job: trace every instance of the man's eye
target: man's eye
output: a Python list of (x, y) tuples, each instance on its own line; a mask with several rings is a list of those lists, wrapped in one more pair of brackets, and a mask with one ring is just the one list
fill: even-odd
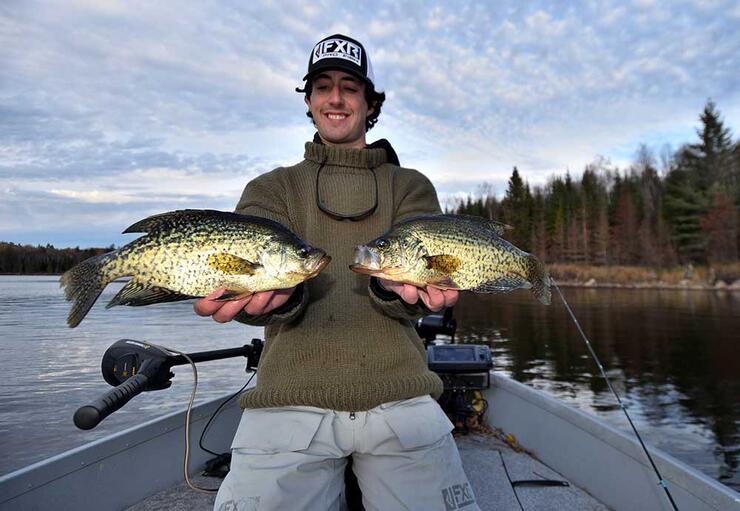
[(350, 93), (354, 93), (353, 94), (358, 92), (358, 90), (357, 88), (349, 87), (345, 87), (345, 90)]

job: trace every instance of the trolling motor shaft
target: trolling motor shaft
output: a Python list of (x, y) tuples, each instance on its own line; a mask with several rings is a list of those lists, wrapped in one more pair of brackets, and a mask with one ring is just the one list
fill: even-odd
[[(128, 339), (123, 339), (116, 342), (106, 350), (101, 363), (101, 371), (106, 382), (115, 387), (91, 403), (81, 407), (75, 413), (73, 419), (75, 424), (79, 429), (88, 430), (94, 428), (109, 415), (119, 409), (141, 392), (166, 389), (171, 386), (171, 378), (175, 376), (170, 369), (174, 366), (189, 363), (185, 356), (172, 354), (165, 349), (147, 342)], [(251, 344), (236, 348), (193, 353), (186, 355), (195, 363), (241, 356), (247, 357), (247, 369), (256, 369), (264, 343), (259, 339), (253, 339)]]

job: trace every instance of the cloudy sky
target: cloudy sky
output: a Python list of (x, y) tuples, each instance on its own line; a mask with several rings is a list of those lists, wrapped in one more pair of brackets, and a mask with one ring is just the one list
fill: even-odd
[(476, 190), (485, 181), (502, 194), (514, 164), (531, 184), (542, 184), (553, 174), (578, 173), (600, 154), (625, 169), (641, 142), (657, 150), (693, 141), (700, 111), (708, 97), (715, 101), (736, 138), (740, 128), (740, 4), (721, 0), (674, 1), (494, 2), (473, 6), (466, 2), (280, 2), (152, 2), (101, 0), (57, 1), (5, 0), (0, 3), (0, 239), (19, 243), (94, 246), (131, 241), (119, 232), (149, 214), (185, 207), (231, 210), (247, 180), (274, 167), (299, 161), (313, 132), (300, 95), (295, 93), (315, 41), (341, 31), (366, 43), (379, 83), (388, 95), (378, 126), (369, 133), (369, 140), (389, 138), (404, 165), (424, 171), (435, 184), (443, 201)]

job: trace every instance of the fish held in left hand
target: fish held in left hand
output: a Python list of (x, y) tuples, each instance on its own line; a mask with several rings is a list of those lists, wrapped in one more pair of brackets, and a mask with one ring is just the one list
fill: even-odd
[(123, 233), (142, 232), (146, 234), (117, 250), (87, 259), (63, 274), (60, 280), (67, 300), (73, 302), (67, 320), (69, 327), (76, 327), (87, 314), (105, 287), (117, 278), (130, 276), (131, 280), (115, 295), (106, 308), (118, 305), (140, 306), (203, 297), (218, 288), (226, 288), (226, 292), (218, 299), (226, 300), (243, 298), (255, 292), (291, 288), (319, 274), (331, 259), (323, 250), (310, 246), (281, 224), (264, 218), (211, 210), (178, 210), (148, 217), (127, 228)]
[(531, 288), (536, 298), (544, 304), (549, 304), (551, 299), (551, 281), (547, 271), (535, 256), (521, 250), (501, 237), (507, 225), (498, 222), (468, 215), (430, 215), (412, 218), (397, 224), (385, 235), (355, 248), (355, 263), (349, 267), (355, 272), (422, 287), (429, 285), (442, 289), (468, 290), (480, 293), (492, 293), (509, 291), (518, 288)]

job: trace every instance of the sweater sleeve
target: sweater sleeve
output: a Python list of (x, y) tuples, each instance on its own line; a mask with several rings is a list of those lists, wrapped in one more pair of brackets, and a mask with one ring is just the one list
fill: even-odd
[[(261, 217), (275, 221), (292, 230), (292, 224), (288, 213), (287, 196), (283, 182), (279, 179), (281, 168), (257, 177), (247, 184), (235, 209), (236, 213)], [(298, 318), (305, 308), (309, 297), (307, 286), (300, 284), (285, 304), (267, 314), (257, 315), (250, 315), (243, 311), (235, 316), (235, 320), (249, 325), (260, 326), (289, 322)]]
[[(399, 168), (394, 177), (394, 210), (393, 225), (405, 219), (420, 215), (441, 213), (436, 191), (428, 178), (416, 170)], [(388, 316), (398, 319), (415, 320), (433, 312), (420, 301), (415, 304), (409, 304), (404, 301), (395, 293), (384, 290), (380, 285), (376, 278), (370, 278), (369, 295), (373, 304)]]

